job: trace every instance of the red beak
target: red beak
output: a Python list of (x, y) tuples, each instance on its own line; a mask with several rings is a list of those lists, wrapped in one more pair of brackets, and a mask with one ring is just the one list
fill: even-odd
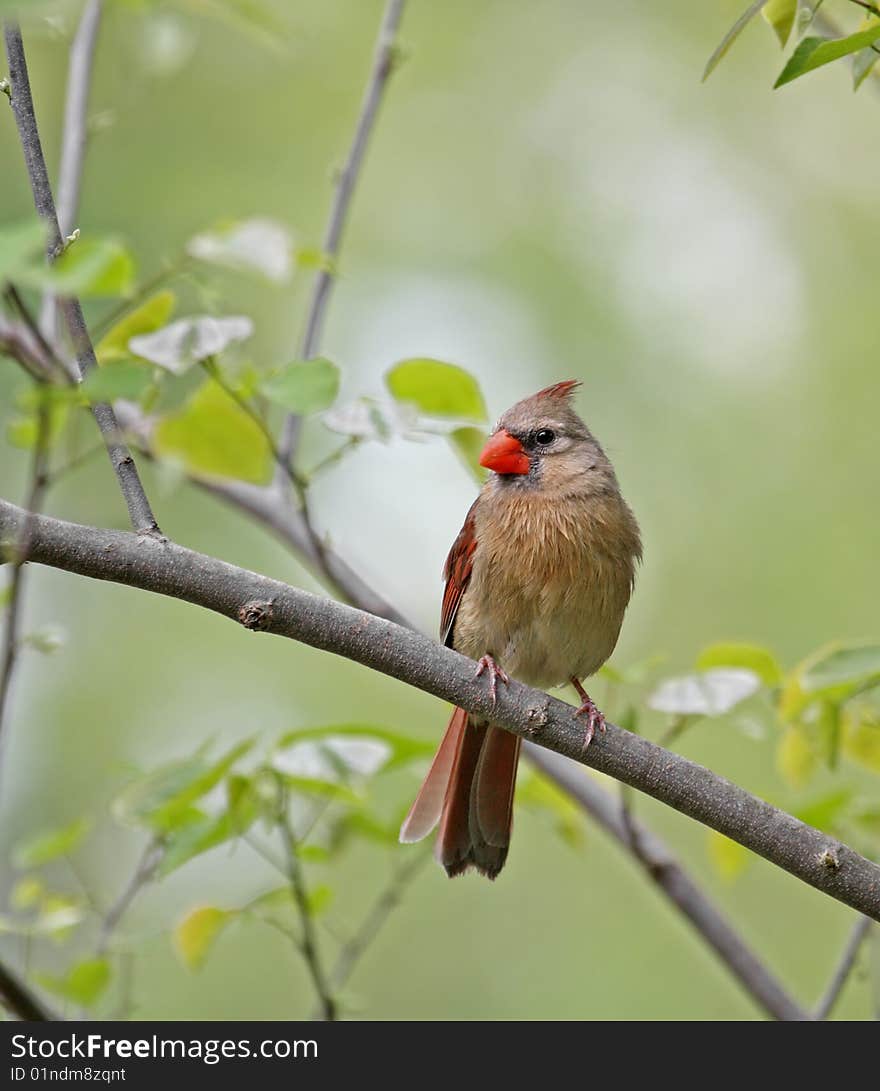
[(479, 459), (480, 465), (502, 475), (527, 474), (530, 468), (530, 462), (520, 442), (503, 428), (490, 437), (483, 450)]

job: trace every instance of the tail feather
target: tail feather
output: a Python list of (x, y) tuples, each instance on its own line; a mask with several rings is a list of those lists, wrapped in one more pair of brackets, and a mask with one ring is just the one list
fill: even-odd
[(502, 729), (490, 725), (483, 743), (470, 795), (470, 826), (475, 864), (481, 872), (491, 878), (496, 877), (505, 863), (511, 838), (514, 791), (521, 743), (521, 739)]
[(511, 836), (513, 799), (521, 739), (500, 728), (475, 721), (460, 709), (456, 709), (430, 769), (400, 832), (401, 842), (421, 840), (440, 822), (435, 855), (450, 876), (461, 874), (472, 866), (491, 879), (495, 878), (505, 864)]
[(419, 842), (435, 828), (440, 819), (452, 770), (467, 724), (468, 716), (464, 710), (455, 708), (448, 726), (425, 779), (401, 828), (399, 838), (402, 843)]

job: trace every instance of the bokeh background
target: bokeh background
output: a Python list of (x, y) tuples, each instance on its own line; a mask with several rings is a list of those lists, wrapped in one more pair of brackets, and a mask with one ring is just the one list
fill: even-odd
[[(722, 638), (767, 644), (789, 665), (831, 638), (877, 637), (879, 516), (877, 435), (876, 298), (880, 98), (868, 84), (854, 97), (845, 62), (776, 92), (770, 89), (782, 62), (772, 34), (757, 20), (707, 84), (699, 83), (704, 61), (743, 3), (659, 3), (410, 1), (402, 30), (407, 59), (393, 78), (357, 194), (323, 349), (344, 369), (343, 398), (381, 392), (383, 372), (399, 358), (425, 354), (464, 365), (479, 378), (493, 414), (553, 379), (581, 377), (580, 408), (609, 451), (645, 534), (645, 561), (615, 660), (620, 666), (660, 653), (668, 674), (689, 667), (702, 646)], [(54, 656), (25, 655), (17, 682), (4, 754), (0, 847), (3, 886), (11, 884), (10, 849), (22, 836), (90, 813), (97, 821), (79, 868), (106, 903), (126, 880), (141, 842), (111, 825), (106, 808), (132, 772), (190, 752), (202, 743), (331, 722), (375, 722), (433, 740), (448, 714), (438, 701), (353, 665), (284, 641), (258, 638), (186, 605), (41, 569), (32, 571), (26, 626), (61, 625), (68, 640)], [(127, 238), (146, 278), (198, 231), (220, 220), (268, 215), (288, 225), (304, 245), (319, 245), (333, 177), (350, 137), (382, 9), (378, 0), (299, 0), (273, 8), (287, 33), (260, 35), (190, 4), (108, 3), (91, 106), (105, 120), (89, 148), (80, 225)], [(543, 815), (521, 810), (509, 866), (495, 886), (426, 868), (359, 967), (348, 994), (364, 1018), (618, 1019), (753, 1018), (761, 1015), (627, 858), (590, 826), (577, 849), (557, 838)], [(230, 929), (201, 973), (180, 966), (167, 932), (195, 904), (237, 905), (267, 886), (266, 867), (243, 847), (211, 853), (145, 893), (124, 924), (135, 945), (137, 1015), (164, 1018), (301, 1018), (312, 1006), (305, 973), (284, 939), (255, 924)], [(429, 632), (437, 625), (442, 559), (475, 492), (472, 479), (443, 443), (370, 444), (323, 477), (314, 496), (315, 519), (362, 575)], [(772, 967), (805, 1002), (821, 991), (853, 918), (849, 910), (757, 860), (732, 884), (711, 866), (703, 828), (641, 798), (637, 812), (667, 837)], [(315, 586), (279, 544), (177, 478), (144, 469), (164, 530), (182, 543), (289, 581)], [(722, 719), (696, 727), (679, 743), (685, 754), (786, 807), (802, 802), (776, 771), (774, 725), (751, 739)], [(279, 287), (232, 275), (223, 285), (227, 309), (254, 316), (253, 356), (261, 367), (293, 358), (311, 274)], [(56, 165), (72, 3), (25, 24), (36, 103), (50, 164)], [(338, 932), (355, 923), (389, 871), (385, 851), (355, 843), (331, 869), (336, 896), (328, 918)], [(97, 458), (52, 493), (50, 511), (75, 520), (123, 527), (124, 511), (107, 465)], [(0, 108), (0, 221), (24, 217), (30, 200), (10, 111)], [(21, 497), (27, 457), (3, 445), (0, 495)], [(871, 983), (862, 975), (848, 989), (838, 1012), (860, 1019), (871, 1013)], [(416, 789), (418, 769), (386, 777), (378, 788), (397, 807)], [(8, 416), (21, 378), (11, 364), (0, 367), (0, 409)], [(32, 956), (42, 969), (64, 966), (67, 952), (50, 944)], [(325, 442), (316, 425), (307, 438), (306, 461)]]

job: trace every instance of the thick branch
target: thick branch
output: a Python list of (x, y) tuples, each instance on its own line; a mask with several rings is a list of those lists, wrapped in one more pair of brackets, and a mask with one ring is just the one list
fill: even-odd
[(621, 845), (629, 850), (662, 892), (694, 926), (714, 951), (720, 960), (771, 1016), (779, 1020), (804, 1021), (812, 1018), (790, 996), (687, 873), (665, 843), (631, 815), (625, 816), (621, 805), (605, 789), (557, 754), (527, 743), (526, 752), (533, 765), (545, 773)]
[(57, 1018), (16, 974), (6, 964), (0, 963), (0, 1002), (21, 1020), (28, 1021), (53, 1021)]
[[(709, 770), (613, 725), (585, 751), (582, 725), (571, 706), (513, 680), (500, 691), (494, 708), (487, 689), (474, 681), (474, 662), (419, 634), (388, 621), (165, 541), (79, 525), (38, 515), (33, 521), (31, 560), (93, 578), (138, 587), (210, 609), (255, 630), (268, 631), (353, 660), (492, 720), (510, 731), (607, 774), (659, 800), (735, 840), (814, 887), (880, 921), (880, 868), (848, 847), (752, 795)], [(0, 500), (0, 540), (15, 541), (28, 515), (15, 505)]]
[[(323, 264), (316, 276), (306, 321), (306, 326), (300, 350), (300, 358), (307, 359), (318, 353), (325, 315), (335, 275), (335, 267), (352, 197), (367, 146), (388, 79), (393, 69), (395, 39), (402, 15), (405, 0), (389, 0), (378, 33), (371, 72), (364, 95), (353, 138), (344, 166), (338, 176), (334, 197), (323, 241)], [(299, 417), (292, 415), (285, 422), (280, 448), (284, 460), (289, 464), (295, 451), (300, 425)], [(281, 481), (282, 473), (279, 469), (276, 480)]]
[[(11, 85), (11, 101), (26, 164), (36, 211), (48, 229), (47, 256), (51, 262), (63, 252), (63, 243), (37, 126), (20, 29), (15, 22), (5, 22), (4, 30)], [(142, 534), (159, 534), (158, 527), (140, 480), (136, 465), (121, 436), (112, 407), (99, 402), (93, 406), (93, 412), (103, 437), (135, 530)], [(97, 364), (79, 300), (67, 297), (60, 304), (64, 322), (72, 343), (81, 379)]]

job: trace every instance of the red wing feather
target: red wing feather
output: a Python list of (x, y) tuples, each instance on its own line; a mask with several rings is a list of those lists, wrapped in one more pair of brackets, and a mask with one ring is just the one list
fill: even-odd
[(440, 631), (443, 644), (451, 645), (452, 632), (457, 611), (463, 595), (471, 577), (474, 553), (477, 547), (475, 528), (475, 511), (478, 501), (475, 501), (469, 510), (462, 528), (454, 542), (447, 557), (444, 568), (445, 588), (442, 602)]

